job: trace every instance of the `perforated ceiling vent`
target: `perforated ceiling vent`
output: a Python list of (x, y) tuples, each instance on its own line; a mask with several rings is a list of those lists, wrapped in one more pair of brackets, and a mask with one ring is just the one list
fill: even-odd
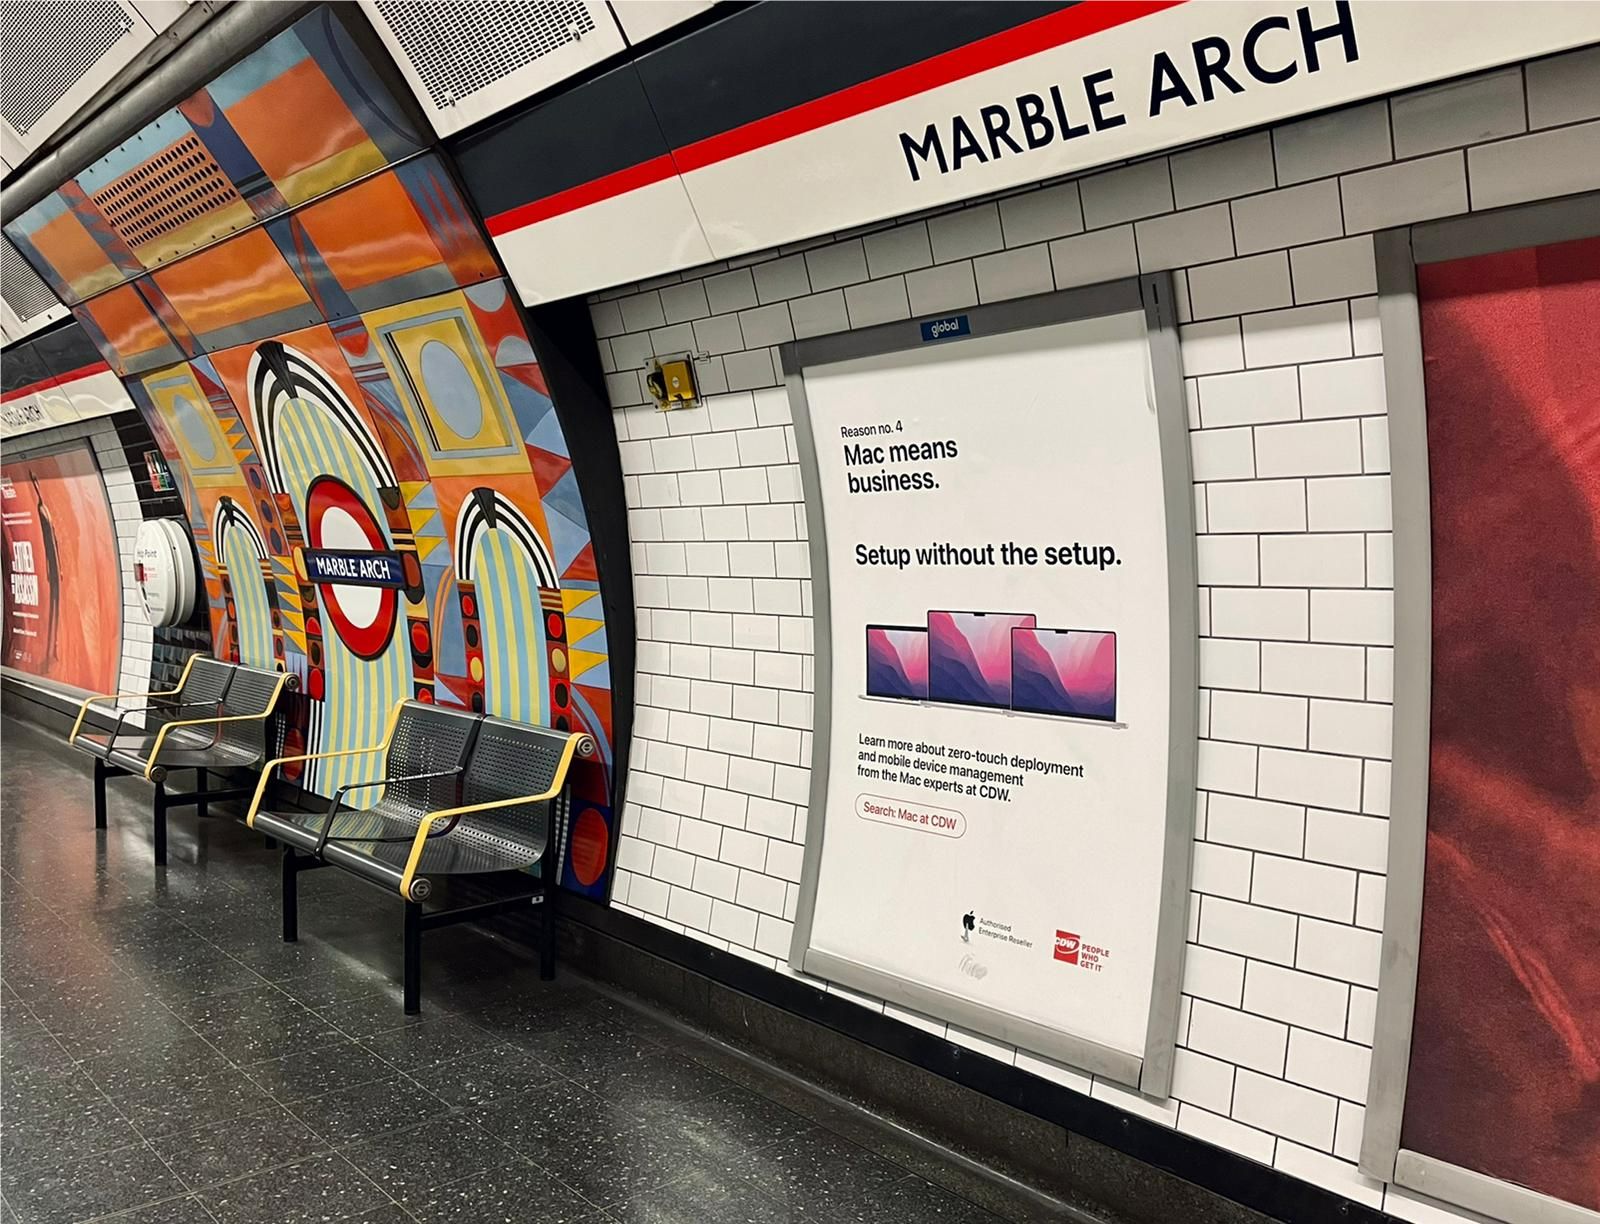
[(0, 297), (23, 323), (59, 304), (54, 294), (17, 251), (10, 240), (0, 240)]
[(134, 26), (132, 20), (117, 0), (6, 0), (0, 7), (0, 116), (24, 135)]
[(431, 0), (377, 0), (374, 6), (408, 54), (421, 84), (435, 107), (450, 106), (596, 31), (596, 20), (589, 5), (578, 0), (536, 3), (513, 0), (467, 0), (458, 4), (441, 5)]
[(162, 152), (111, 183), (91, 197), (103, 215), (131, 246), (137, 247), (162, 236), (240, 198), (233, 185), (195, 135), (191, 132)]

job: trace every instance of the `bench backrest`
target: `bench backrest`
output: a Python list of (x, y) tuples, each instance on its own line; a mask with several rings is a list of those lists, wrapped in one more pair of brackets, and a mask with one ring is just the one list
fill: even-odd
[[(482, 722), (464, 777), (462, 804), (471, 805), (538, 794), (550, 789), (559, 772), (567, 749), (568, 733), (487, 716)], [(451, 838), (538, 852), (545, 844), (553, 814), (564, 812), (565, 795), (546, 803), (529, 803), (487, 810), (464, 819), (451, 833)]]
[(223, 700), (224, 714), (234, 716), (259, 715), (270, 712), (277, 692), (281, 673), (242, 665), (234, 665), (234, 673)]
[(482, 717), (472, 712), (408, 700), (402, 704), (385, 760), (386, 778), (398, 778), (450, 770), (451, 776), (408, 782), (395, 782), (386, 784), (381, 804), (395, 814), (415, 815), (417, 821), (426, 812), (454, 806), (459, 802), (461, 782), (459, 772), (470, 751)]
[[(235, 669), (232, 665), (209, 656), (195, 656), (175, 700), (179, 705), (216, 706), (222, 702)], [(200, 716), (205, 712), (197, 709), (180, 713), (175, 717), (188, 718)]]

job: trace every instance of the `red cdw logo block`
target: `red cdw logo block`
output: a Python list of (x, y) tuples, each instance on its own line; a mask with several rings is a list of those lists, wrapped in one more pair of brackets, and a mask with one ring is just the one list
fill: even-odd
[(1075, 965), (1079, 963), (1080, 939), (1078, 935), (1069, 932), (1058, 930), (1055, 935), (1054, 950), (1055, 959), (1067, 963)]

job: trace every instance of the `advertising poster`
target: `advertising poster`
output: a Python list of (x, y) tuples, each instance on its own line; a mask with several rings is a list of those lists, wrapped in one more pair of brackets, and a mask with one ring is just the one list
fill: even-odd
[(67, 687), (109, 693), (117, 688), (121, 643), (121, 584), (116, 535), (99, 469), (87, 442), (47, 454), (9, 461), (0, 470), (0, 529), (4, 569), (3, 665)]
[(924, 343), (905, 351), (804, 366), (803, 383), (825, 541), (830, 691), (819, 686), (818, 737), (826, 736), (826, 799), (812, 804), (822, 824), (809, 931), (797, 934), (796, 960), (807, 968), (1022, 1046), (1133, 1079), (1147, 1044), (1167, 848), (1172, 676), (1167, 514), (1158, 413), (1144, 311), (1135, 310), (988, 336), (963, 315), (921, 324)]
[(1418, 266), (1417, 284), (1425, 382), (1432, 531), (1432, 680), (1426, 858), (1413, 1031), (1401, 1147), (1600, 1212), (1600, 615), (1600, 250), (1598, 238)]

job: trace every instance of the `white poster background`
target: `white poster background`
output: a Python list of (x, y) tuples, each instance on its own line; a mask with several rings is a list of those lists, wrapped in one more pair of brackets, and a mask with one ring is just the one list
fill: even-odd
[[(1140, 1058), (1145, 1050), (1155, 958), (1166, 824), (1170, 686), (1167, 543), (1160, 444), (1143, 314), (1126, 313), (805, 368), (804, 377), (826, 534), (832, 661), (827, 792), (809, 950), (949, 996), (948, 1018), (1002, 1035), (968, 1013), (976, 1006)], [(1117, 725), (1057, 717), (865, 697), (867, 624), (918, 625), (938, 610), (1034, 613), (1039, 627), (1109, 630), (1117, 634)], [(946, 745), (1083, 766), (1082, 778), (1028, 773), (1007, 801), (862, 778), (859, 755), (873, 737)], [(1121, 564), (1102, 569), (1069, 566), (862, 566), (856, 547), (914, 549), (932, 544), (1112, 545)], [(888, 466), (935, 473), (938, 489), (851, 494), (845, 477), (878, 472), (877, 466), (846, 468), (844, 446), (946, 440), (957, 442), (958, 458)], [(961, 836), (861, 815), (864, 795), (909, 808), (959, 811)], [(1058, 931), (1082, 940), (1078, 965), (1056, 958)], [(896, 431), (879, 437), (844, 439), (842, 429), (882, 425)]]

